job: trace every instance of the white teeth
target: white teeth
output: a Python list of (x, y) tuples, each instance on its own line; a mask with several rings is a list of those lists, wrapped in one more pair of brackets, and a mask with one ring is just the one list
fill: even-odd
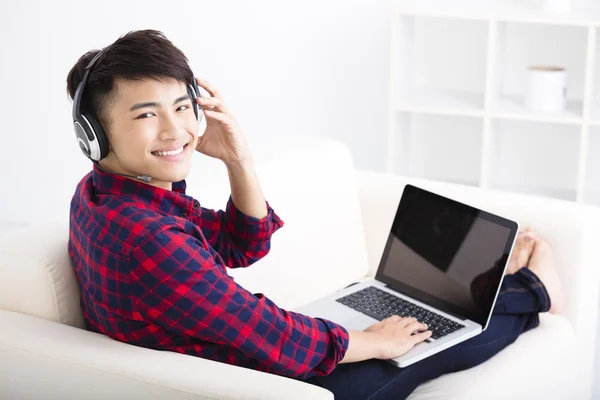
[(181, 153), (182, 151), (183, 153), (183, 145), (182, 147), (176, 150), (170, 151), (158, 151), (152, 152), (153, 155), (162, 156), (176, 155)]

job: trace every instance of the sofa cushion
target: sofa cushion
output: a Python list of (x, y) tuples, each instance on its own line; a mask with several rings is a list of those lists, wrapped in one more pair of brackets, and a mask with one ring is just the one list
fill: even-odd
[[(508, 399), (512, 398), (527, 399), (583, 399), (586, 388), (573, 383), (578, 381), (578, 370), (575, 355), (571, 350), (572, 344), (576, 337), (571, 324), (564, 316), (544, 313), (540, 315), (540, 325), (522, 335), (514, 342), (490, 359), (474, 368), (454, 373), (447, 374), (422, 384), (407, 398), (411, 400), (451, 400)], [(573, 393), (574, 386), (580, 388), (582, 393)], [(544, 381), (543, 385), (535, 383)]]
[(68, 231), (68, 216), (64, 215), (57, 218), (34, 224), (0, 238), (0, 308), (40, 317), (53, 321), (81, 328), (85, 325), (79, 304), (80, 298), (79, 286), (67, 251)]

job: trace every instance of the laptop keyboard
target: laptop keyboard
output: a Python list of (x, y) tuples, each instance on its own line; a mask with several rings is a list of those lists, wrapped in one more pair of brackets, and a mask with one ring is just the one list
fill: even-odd
[(428, 330), (432, 331), (431, 339), (438, 339), (456, 331), (464, 327), (464, 325), (457, 323), (442, 316), (380, 289), (374, 286), (368, 287), (335, 300), (336, 301), (364, 314), (380, 321), (391, 316), (396, 315), (403, 317), (414, 317), (420, 322), (428, 325)]

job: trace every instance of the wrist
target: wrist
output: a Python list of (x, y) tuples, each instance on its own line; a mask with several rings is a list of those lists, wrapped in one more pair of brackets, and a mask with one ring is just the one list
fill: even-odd
[(369, 336), (372, 350), (371, 354), (372, 358), (377, 359), (381, 359), (385, 357), (383, 357), (384, 351), (384, 342), (382, 336), (377, 332), (366, 332)]
[(243, 159), (234, 161), (224, 161), (225, 166), (229, 170), (235, 171), (246, 170), (252, 168), (254, 164), (253, 161), (252, 157), (248, 156)]
[(375, 358), (382, 358), (383, 351), (381, 339), (378, 335), (372, 332), (349, 330), (349, 346), (345, 355), (341, 362), (342, 363), (349, 363), (362, 361)]

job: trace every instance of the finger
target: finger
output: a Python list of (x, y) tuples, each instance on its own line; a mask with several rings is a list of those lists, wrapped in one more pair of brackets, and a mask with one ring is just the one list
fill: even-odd
[(218, 121), (225, 122), (224, 120), (226, 116), (226, 115), (220, 112), (215, 111), (206, 109), (203, 109), (203, 111), (206, 117), (210, 119), (213, 119)]
[(400, 317), (396, 315), (393, 315), (391, 316), (381, 320), (379, 323), (387, 323), (396, 321), (400, 319)]
[(230, 125), (232, 122), (231, 118), (227, 115), (223, 113), (215, 111), (203, 109), (203, 111), (207, 119), (213, 119), (221, 122), (225, 124)]
[(403, 320), (401, 321), (402, 325), (403, 326), (405, 327), (413, 323), (417, 322), (417, 319), (413, 317), (406, 317), (401, 319)]
[(396, 323), (399, 319), (400, 321), (400, 317), (396, 315), (393, 315), (393, 316), (386, 318), (380, 321), (373, 325), (374, 327), (381, 328), (390, 324)]
[(228, 110), (224, 103), (221, 99), (213, 97), (204, 97), (202, 98), (197, 98), (197, 103), (201, 105), (203, 108), (207, 108), (209, 110), (222, 112), (227, 114)]
[(196, 81), (198, 85), (206, 90), (212, 97), (216, 97), (222, 99), (222, 96), (219, 90), (215, 87), (209, 82), (203, 79), (197, 78), (196, 77)]
[(415, 344), (422, 342), (427, 339), (431, 337), (432, 333), (432, 331), (425, 331), (427, 332), (418, 333), (412, 336), (411, 337), (412, 342)]
[(427, 329), (427, 325), (418, 322), (414, 322), (410, 324), (405, 328), (412, 334), (416, 332), (423, 331)]

